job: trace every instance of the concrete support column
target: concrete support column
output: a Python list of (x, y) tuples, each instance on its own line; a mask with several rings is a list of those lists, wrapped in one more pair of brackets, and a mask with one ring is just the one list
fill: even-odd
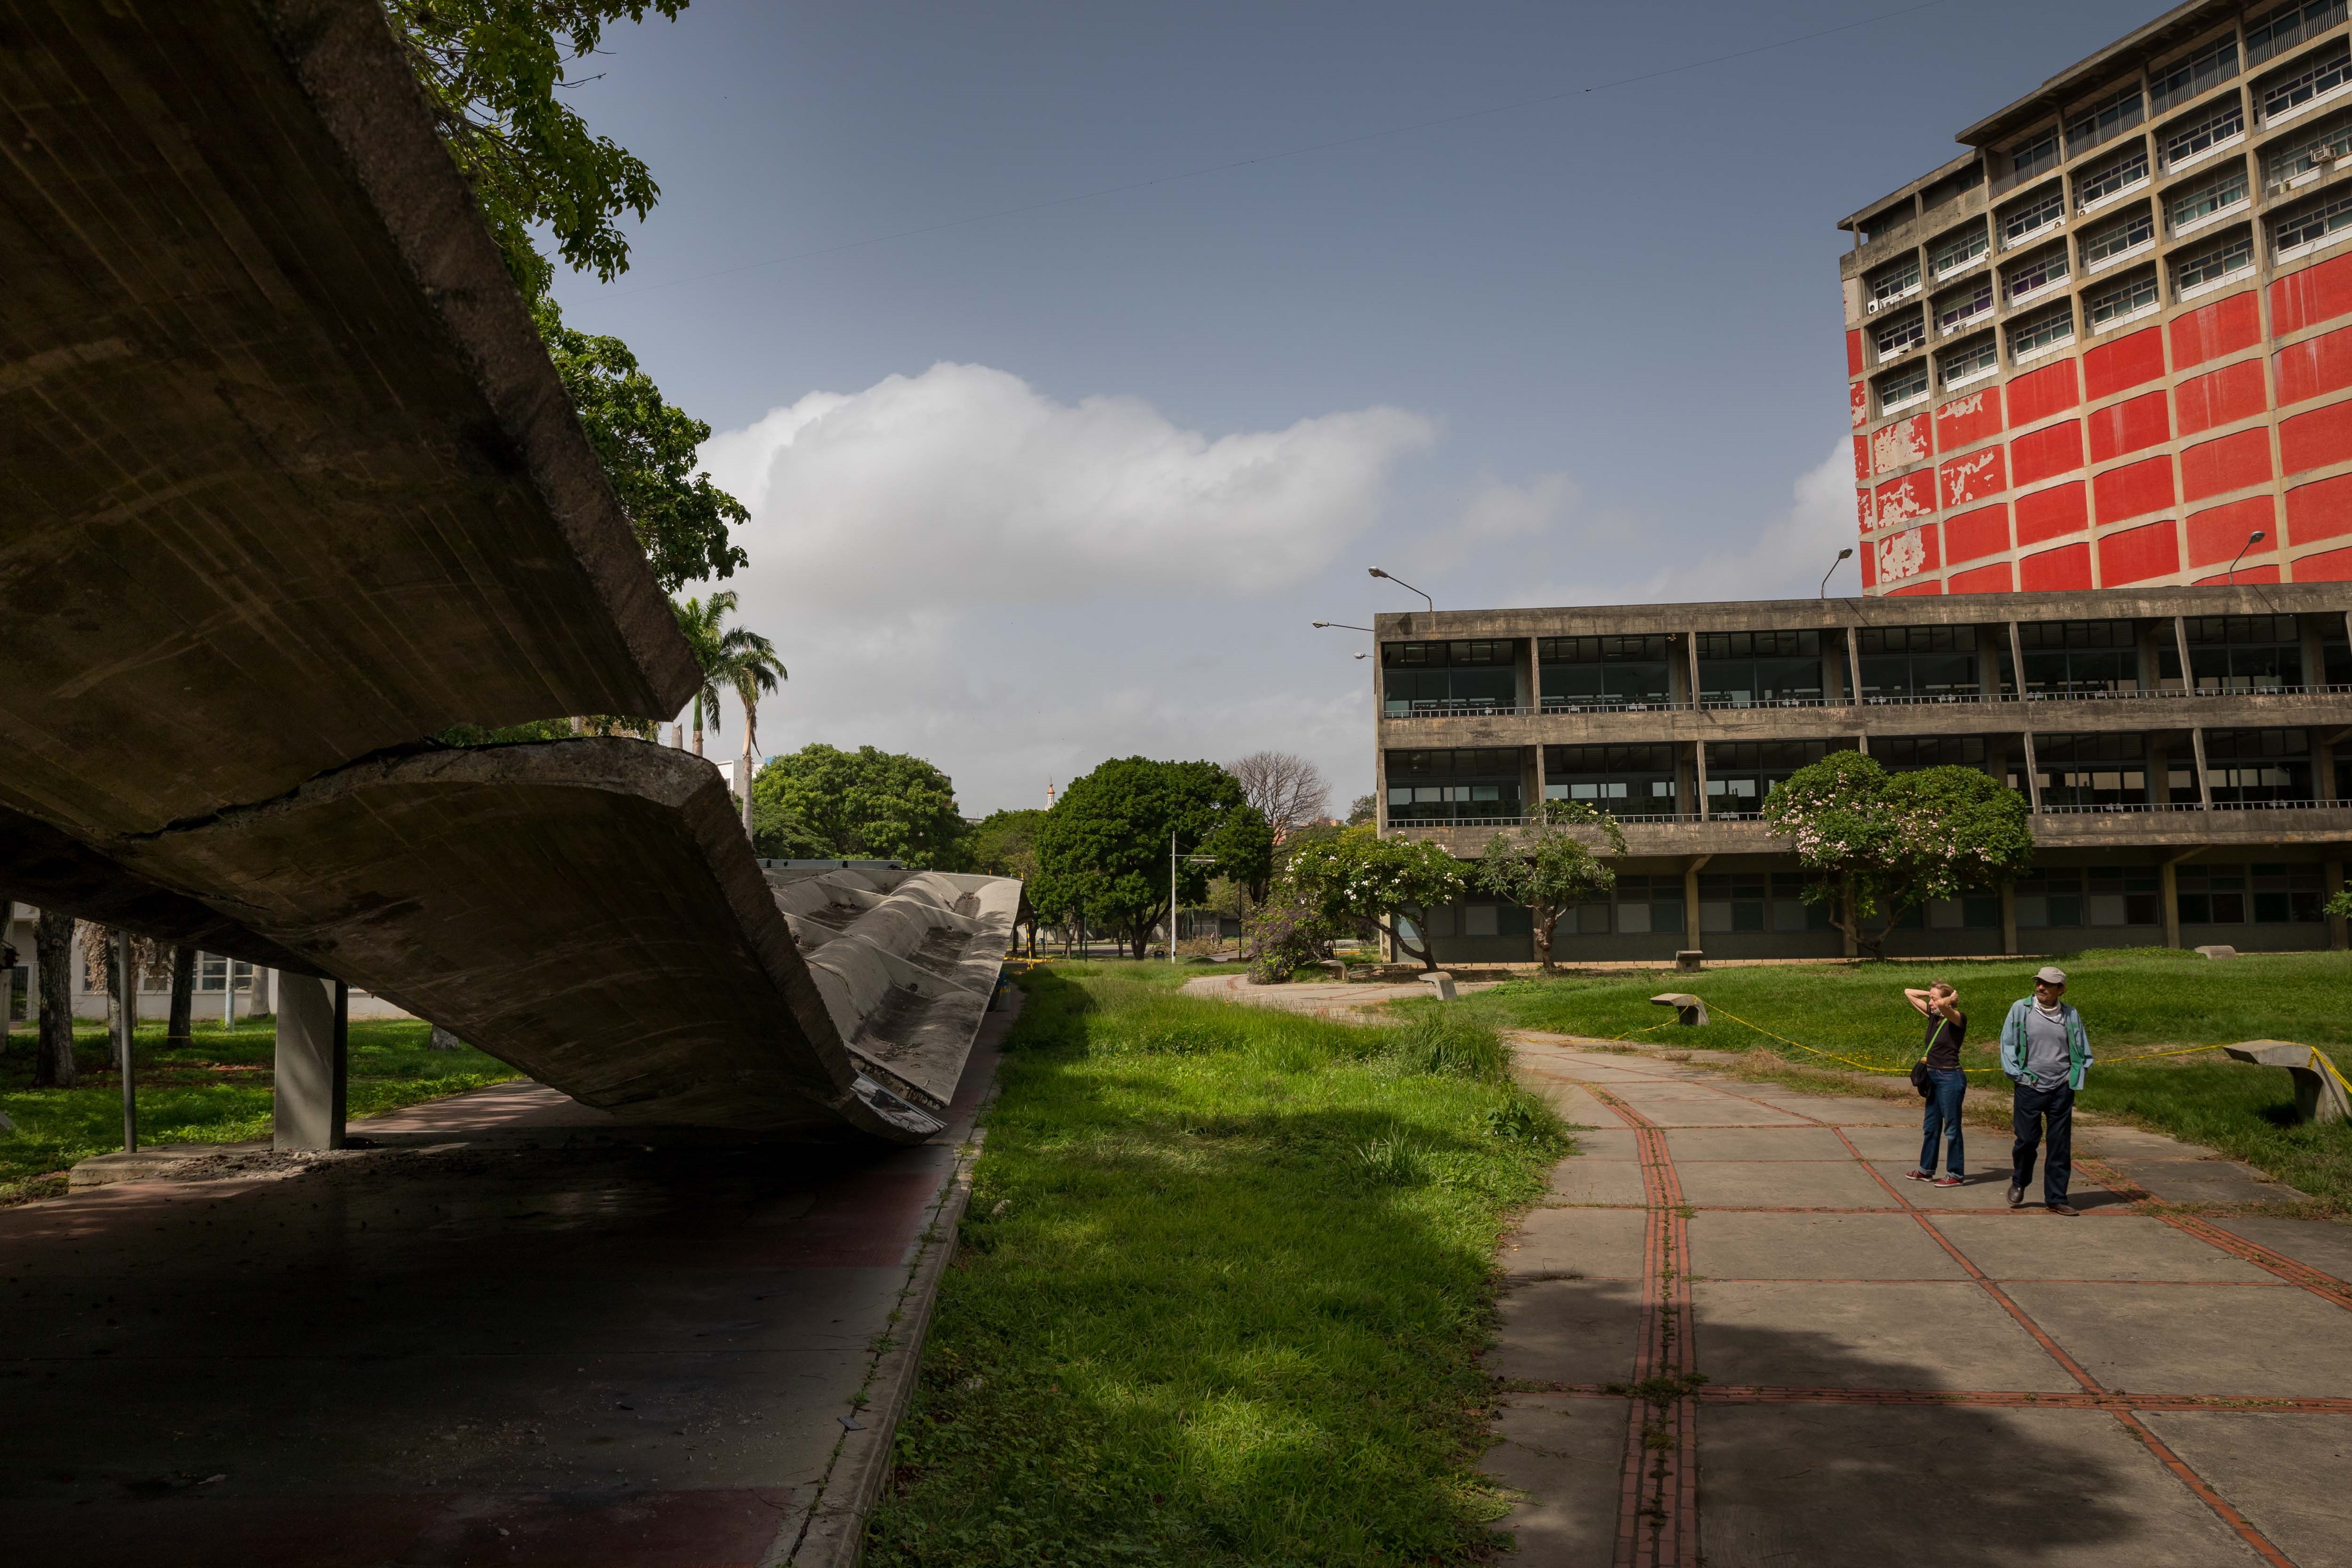
[(1699, 870), (1712, 857), (1699, 856), (1692, 858), (1684, 869), (1684, 884), (1685, 912), (1685, 944), (1687, 949), (1696, 951), (1704, 949), (1699, 901)]
[(2168, 858), (2160, 864), (2160, 896), (2162, 903), (2166, 947), (2177, 949), (2182, 946), (2177, 879), (2177, 858)]
[(273, 1147), (278, 1151), (322, 1151), (344, 1146), (348, 1065), (348, 990), (341, 983), (288, 973), (280, 976), (276, 1021), (276, 1055), (273, 1104)]
[(2003, 882), (1999, 889), (2002, 949), (2005, 953), (2015, 953), (2020, 952), (2013, 882)]
[(1548, 816), (1548, 784), (1544, 745), (1538, 743), (1532, 747), (1532, 776), (1534, 783), (1534, 798), (1528, 815), (1540, 821)]
[(248, 996), (247, 1011), (249, 1017), (274, 1013), (273, 984), (276, 972), (257, 964), (252, 971), (252, 987)]
[[(1854, 910), (1854, 897), (1852, 877), (1843, 879), (1839, 893), (1841, 910), (1849, 925), (1858, 927), (1859, 920)], [(1860, 950), (1858, 942), (1851, 931), (1841, 931), (1843, 956), (1850, 959), (1858, 957)]]
[(2023, 668), (2021, 640), (2019, 625), (2014, 619), (2005, 623), (2006, 638), (2011, 656), (2011, 666), (2017, 696), (2021, 702), (2025, 699), (2026, 682)]
[[(2330, 950), (2343, 952), (2352, 945), (2352, 924), (2342, 915), (2327, 916), (2330, 936)], [(2324, 864), (2326, 892), (2331, 900), (2344, 887), (2344, 862), (2331, 859)]]
[(1384, 837), (1389, 830), (1388, 793), (1385, 775), (1385, 747), (1380, 744), (1377, 739), (1378, 724), (1376, 721), (1376, 737), (1374, 764), (1375, 824), (1377, 832)]
[(2331, 741), (2335, 731), (2327, 728), (2312, 728), (2305, 731), (2313, 771), (2314, 799), (2324, 804), (2335, 804), (2337, 799), (2332, 758)]
[(2202, 727), (2191, 727), (2190, 735), (2197, 775), (2200, 809), (2210, 811), (2212, 805), (2211, 788)]
[(1687, 656), (1689, 700), (1692, 707), (1696, 710), (1703, 699), (1703, 688), (1700, 671), (1697, 644), (1698, 634), (1695, 631), (1685, 634)]
[(2002, 691), (1999, 657), (2001, 646), (2001, 632), (1999, 626), (1985, 625), (1977, 626), (1977, 655), (1979, 666), (1979, 694), (1988, 699), (2000, 697)]
[(2301, 684), (2307, 689), (2321, 687), (2324, 683), (2325, 660), (2323, 639), (2318, 618), (2307, 615), (2297, 617), (2300, 658), (2302, 662)]
[(1523, 711), (1531, 712), (1538, 711), (1540, 708), (1539, 668), (1538, 662), (1538, 639), (1532, 636), (1521, 641), (1525, 656), (1516, 660), (1517, 704)]
[(1703, 739), (1692, 742), (1699, 819), (1705, 821), (1709, 818), (1706, 744)]
[(2041, 813), (2042, 806), (2039, 780), (2038, 764), (2032, 731), (2028, 729), (2020, 731), (2024, 761), (2024, 772), (2028, 788), (2030, 809), (2037, 815)]
[(2193, 693), (2197, 689), (2191, 662), (2189, 646), (2186, 636), (2185, 616), (2174, 616), (2173, 627), (2176, 648), (2181, 672), (2182, 689), (2185, 693)]
[(1849, 679), (1849, 702), (1858, 707), (1863, 701), (1863, 689), (1859, 663), (1858, 640), (1858, 628), (1847, 627), (1845, 633), (1845, 637)]

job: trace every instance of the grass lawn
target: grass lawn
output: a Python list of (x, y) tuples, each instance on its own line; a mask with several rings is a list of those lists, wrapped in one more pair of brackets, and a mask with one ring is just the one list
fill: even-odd
[[(2167, 949), (2089, 951), (2055, 960), (2070, 974), (2068, 999), (2082, 1010), (2096, 1060), (2078, 1102), (2086, 1112), (2123, 1115), (2175, 1136), (2217, 1148), (2344, 1210), (2352, 1210), (2352, 1126), (2291, 1126), (2292, 1088), (2286, 1072), (2232, 1062), (2218, 1052), (2121, 1060), (2131, 1053), (2266, 1037), (2314, 1044), (2352, 1070), (2352, 957), (2338, 953), (2253, 954), (2221, 963)], [(1940, 975), (1959, 987), (1972, 1032), (1963, 1065), (1990, 1068), (1997, 1060), (1997, 1034), (2011, 1002), (2029, 993), (2035, 963), (1960, 963), (1900, 960), (1854, 968), (1785, 967), (1513, 982), (1452, 1005), (1495, 1026), (1609, 1037), (1641, 1029), (1643, 1042), (1738, 1051), (1769, 1047), (1791, 1062), (1840, 1066), (1782, 1046), (1734, 1020), (1732, 1014), (1801, 1043), (1870, 1064), (1908, 1070), (1925, 1026), (1899, 993)], [(1708, 1001), (1714, 1021), (1702, 1029), (1654, 1027), (1667, 1012), (1647, 999), (1664, 990), (1688, 991)], [(2009, 1084), (1996, 1071), (1971, 1073), (1971, 1105), (2006, 1104)]]
[(1167, 965), (1069, 963), (1026, 974), (1026, 1008), (1010, 1039), (957, 1260), (946, 1279), (913, 1407), (898, 1437), (895, 1474), (870, 1528), (868, 1565), (1399, 1564), (1475, 1561), (1492, 1545), (1484, 1523), (1502, 1511), (1473, 1468), (1483, 1442), (1487, 1384), (1474, 1357), (1488, 1338), (1495, 1243), (1514, 1213), (1536, 1198), (1565, 1142), (1548, 1110), (1510, 1087), (1494, 1033), (1449, 1016), (1374, 1029), (1176, 995)]
[[(165, 1050), (162, 1022), (141, 1026), (134, 1038), (134, 1058), (142, 1143), (232, 1142), (269, 1136), (275, 1021), (266, 1017), (228, 1027), (198, 1024), (189, 1047)], [(40, 1181), (81, 1159), (121, 1147), (120, 1078), (113, 1068), (111, 1043), (103, 1024), (81, 1024), (76, 1030), (76, 1057), (81, 1082), (73, 1089), (32, 1089), (33, 1038), (30, 1026), (19, 1023), (0, 1057), (0, 1110), (16, 1124), (14, 1132), (0, 1133), (0, 1203), (54, 1191), (57, 1183)], [(413, 1020), (354, 1021), (350, 1025), (349, 1110), (355, 1118), (515, 1078), (514, 1069), (476, 1050), (434, 1051), (425, 1048), (430, 1026)]]

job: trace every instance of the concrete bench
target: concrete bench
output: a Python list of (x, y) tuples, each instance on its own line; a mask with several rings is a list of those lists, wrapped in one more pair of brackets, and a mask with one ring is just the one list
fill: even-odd
[(1675, 956), (1675, 965), (1677, 973), (1698, 973), (1703, 970), (1704, 950), (1678, 950)]
[(2210, 960), (2233, 959), (2239, 955), (2233, 946), (2226, 944), (2210, 944), (2197, 946), (2193, 951)]
[(1706, 1026), (1710, 1020), (1703, 999), (1693, 994), (1681, 993), (1666, 993), (1650, 998), (1654, 1005), (1675, 1007), (1677, 1012), (1676, 1023), (1685, 1026)]
[(2223, 1047), (2230, 1058), (2252, 1064), (2285, 1068), (2291, 1074), (2296, 1099), (2298, 1121), (2342, 1122), (2352, 1119), (2352, 1098), (2347, 1098), (2344, 1079), (2316, 1048), (2303, 1044), (2271, 1040), (2256, 1040)]
[(1449, 1002), (1456, 999), (1457, 994), (1453, 976), (1447, 972), (1439, 971), (1422, 974), (1418, 977), (1421, 983), (1431, 986), (1441, 1002)]

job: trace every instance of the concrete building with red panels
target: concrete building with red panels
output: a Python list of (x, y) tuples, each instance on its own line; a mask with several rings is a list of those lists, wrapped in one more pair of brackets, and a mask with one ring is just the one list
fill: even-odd
[(2352, 26), (2345, 0), (2247, 5), (2202, 0), (2178, 7), (1958, 134), (1966, 153), (1843, 222), (1854, 242), (1841, 262), (1862, 575), (1865, 594), (1904, 595), (2352, 580)]

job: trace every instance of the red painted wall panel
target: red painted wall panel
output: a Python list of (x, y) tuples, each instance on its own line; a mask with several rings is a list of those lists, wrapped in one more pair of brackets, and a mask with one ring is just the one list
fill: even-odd
[(2281, 456), (2284, 470), (2289, 475), (2352, 459), (2352, 399), (2328, 405), (2280, 422)]
[(1857, 435), (1853, 437), (1853, 458), (1856, 479), (1862, 481), (1867, 481), (1871, 476), (1868, 444), (1864, 437)]
[(1870, 436), (1872, 471), (1885, 474), (1927, 459), (1930, 455), (1930, 416), (1924, 412), (1883, 426)]
[(1921, 468), (1903, 477), (1880, 483), (1875, 491), (1877, 521), (1881, 526), (1890, 525), (1908, 518), (1924, 516), (1934, 510), (1934, 477), (1931, 469)]
[(2020, 563), (2021, 587), (2026, 591), (2084, 589), (2091, 587), (2090, 544), (2080, 542), (2027, 556)]
[(2084, 459), (2080, 421), (2068, 420), (2016, 438), (2011, 444), (2010, 475), (2013, 484), (2020, 486), (2083, 468)]
[(1892, 584), (1937, 571), (1940, 565), (1937, 531), (1931, 523), (1876, 541), (1869, 548), (1874, 560), (1876, 579), (1882, 584)]
[(2263, 362), (2253, 359), (2179, 384), (2175, 390), (2179, 433), (2183, 438), (2225, 424), (2258, 416), (2268, 407)]
[(2188, 564), (2194, 568), (2226, 563), (2246, 545), (2250, 534), (2260, 529), (2271, 537), (2250, 553), (2265, 554), (2277, 539), (2273, 498), (2262, 495), (2195, 513), (2187, 520)]
[(2276, 371), (2279, 402), (2284, 406), (2352, 385), (2352, 327), (2322, 334), (2278, 352), (2273, 357)]
[(2011, 542), (2008, 508), (2005, 504), (1998, 503), (1948, 519), (1943, 524), (1945, 556), (1948, 562), (1963, 562), (2009, 551)]
[(1875, 586), (1875, 578), (1874, 565), (1874, 550), (1865, 546), (1860, 552), (1860, 564), (1863, 588), (1866, 591)]
[(1859, 329), (1847, 331), (1846, 336), (1846, 349), (1850, 377), (1860, 375), (1864, 368), (1863, 335)]
[(2171, 434), (2167, 395), (2160, 389), (2092, 413), (2086, 419), (2089, 455), (2095, 463), (2110, 459), (2168, 441)]
[(1954, 574), (1947, 579), (1947, 591), (1950, 594), (2010, 593), (2014, 589), (2014, 575), (2011, 563), (2002, 562)]
[(2338, 257), (2277, 279), (2271, 287), (2273, 332), (2285, 335), (2352, 310), (2352, 257)]
[(2233, 573), (2227, 571), (2194, 579), (2194, 585), (2220, 584), (2239, 585), (2250, 584), (2274, 584), (2281, 581), (2280, 568), (2275, 564), (2254, 565), (2243, 564)]
[(2165, 371), (2164, 335), (2160, 329), (2151, 327), (2092, 350), (2083, 357), (2084, 377), (2087, 397), (2094, 401), (2164, 376)]
[(2192, 500), (2268, 481), (2272, 477), (2269, 430), (2256, 427), (2185, 448), (2180, 455), (2180, 477), (2182, 500)]
[(2299, 546), (2352, 532), (2352, 474), (2311, 483), (2290, 489), (2285, 494), (2286, 533), (2289, 543)]
[(2173, 574), (2179, 570), (2178, 529), (2170, 521), (2107, 534), (2097, 542), (2102, 585), (2109, 587), (2142, 583)]
[(1868, 396), (1866, 384), (1861, 382), (1855, 382), (1850, 384), (1850, 418), (1852, 427), (1858, 430), (1867, 423), (1868, 410)]
[(1939, 596), (1943, 591), (1941, 583), (1932, 581), (1891, 590), (1886, 596)]
[(2248, 290), (2176, 319), (2169, 326), (2174, 370), (2181, 370), (2255, 344), (2262, 335), (2258, 294)]
[(2020, 498), (2014, 503), (2017, 545), (2021, 547), (2086, 530), (2089, 524), (2085, 485), (2078, 481)]
[(2000, 434), (2003, 427), (2001, 392), (1995, 384), (1946, 403), (1934, 411), (1934, 437), (1937, 452), (1953, 452)]
[(2352, 547), (2325, 552), (2301, 557), (2293, 563), (2292, 571), (2295, 582), (2352, 581)]
[(2100, 522), (2112, 522), (2146, 515), (2174, 504), (2176, 498), (2172, 460), (2168, 454), (2099, 474), (2093, 480), (2096, 514)]
[(1937, 469), (1940, 501), (1945, 508), (1971, 504), (2007, 489), (2006, 468), (2003, 449), (1997, 444), (1941, 463)]
[(2031, 424), (2079, 404), (2080, 396), (2075, 361), (2069, 359), (2028, 374), (2015, 377), (2007, 384), (2006, 395), (2010, 425), (2012, 428)]
[(1857, 489), (1856, 498), (1858, 532), (1867, 533), (1874, 525), (1873, 494), (1868, 489)]

